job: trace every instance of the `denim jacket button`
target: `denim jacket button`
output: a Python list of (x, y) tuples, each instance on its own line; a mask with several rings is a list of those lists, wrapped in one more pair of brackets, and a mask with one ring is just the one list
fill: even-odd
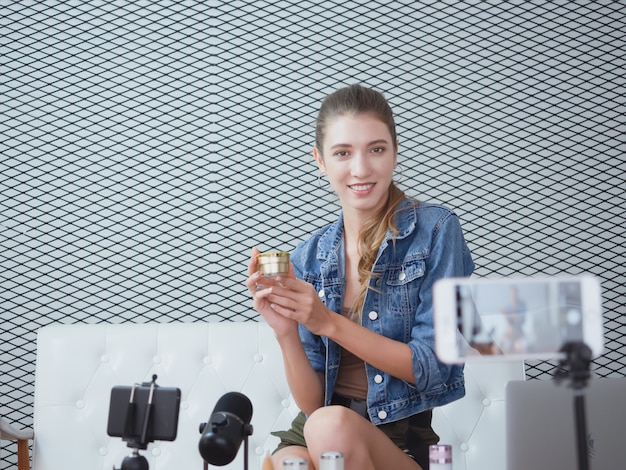
[(379, 384), (383, 382), (383, 378), (382, 375), (378, 374), (374, 377), (374, 379), (375, 383)]
[(378, 319), (378, 313), (375, 311), (370, 311), (368, 314), (368, 318), (373, 321)]
[(318, 296), (321, 298), (323, 298), (325, 295), (324, 289), (322, 289), (318, 292)]
[(386, 419), (387, 417), (387, 412), (383, 410), (382, 410), (378, 412), (378, 417), (382, 420)]
[(399, 274), (399, 280), (402, 281), (406, 278), (406, 273), (404, 271)]

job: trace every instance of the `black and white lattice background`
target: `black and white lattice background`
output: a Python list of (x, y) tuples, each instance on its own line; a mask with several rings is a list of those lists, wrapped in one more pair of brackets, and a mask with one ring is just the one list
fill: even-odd
[[(383, 91), (396, 111), (400, 139), (401, 187), (413, 196), (450, 205), (459, 213), (480, 275), (593, 273), (602, 279), (607, 352), (594, 361), (594, 371), (603, 376), (626, 375), (625, 266), (626, 153), (624, 148), (626, 7), (618, 1), (368, 1), (69, 0), (5, 1), (0, 3), (0, 273), (0, 415), (27, 427), (31, 421), (36, 329), (51, 322), (257, 321), (243, 286), (250, 247), (289, 250), (315, 228), (333, 219), (339, 206), (326, 187), (319, 188), (311, 154), (314, 120), (321, 97), (339, 86), (358, 81)], [(549, 374), (552, 364), (542, 362), (527, 364), (529, 378)], [(8, 468), (12, 459), (3, 454), (0, 468)]]

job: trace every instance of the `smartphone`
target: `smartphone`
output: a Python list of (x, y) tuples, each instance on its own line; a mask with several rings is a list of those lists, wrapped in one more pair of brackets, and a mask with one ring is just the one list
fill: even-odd
[[(114, 386), (111, 391), (107, 435), (114, 437), (121, 437), (126, 441), (141, 441), (142, 435), (146, 438), (145, 443), (157, 440), (162, 441), (171, 441), (175, 440), (177, 433), (181, 394), (178, 388), (156, 386), (152, 391), (149, 382), (134, 387), (128, 386)], [(144, 425), (150, 402), (150, 418), (144, 434)]]
[(599, 280), (592, 275), (568, 276), (505, 278), (448, 278), (437, 281), (433, 287), (433, 299), (436, 354), (443, 363), (461, 363), (472, 360), (560, 359), (565, 357), (560, 350), (567, 342), (582, 341), (590, 348), (594, 358), (601, 354), (604, 346), (601, 289)]

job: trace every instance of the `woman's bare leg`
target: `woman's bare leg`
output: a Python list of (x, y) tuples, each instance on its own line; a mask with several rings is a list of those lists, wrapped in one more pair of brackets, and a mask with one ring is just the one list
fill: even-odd
[(396, 470), (421, 470), (419, 464), (401, 450), (379, 429), (367, 420), (348, 408), (341, 406), (326, 406), (318, 409), (310, 416), (305, 425), (304, 430), (305, 438), (307, 442), (309, 458), (317, 469), (320, 455), (325, 451), (341, 451), (344, 455), (346, 470), (387, 470), (392, 468)]

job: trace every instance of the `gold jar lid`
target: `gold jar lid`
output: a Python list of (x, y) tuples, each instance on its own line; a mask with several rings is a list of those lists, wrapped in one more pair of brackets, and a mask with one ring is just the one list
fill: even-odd
[(259, 270), (263, 276), (273, 276), (281, 274), (289, 274), (289, 268), (290, 256), (288, 252), (282, 252), (278, 251), (276, 252), (271, 252), (259, 253), (257, 257)]

